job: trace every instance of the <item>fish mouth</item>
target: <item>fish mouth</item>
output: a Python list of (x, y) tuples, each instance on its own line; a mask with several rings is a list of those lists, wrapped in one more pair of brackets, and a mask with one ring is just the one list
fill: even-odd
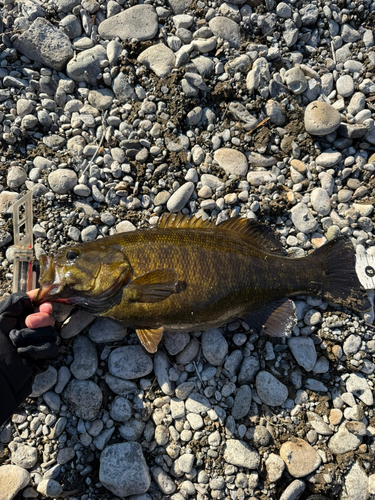
[(76, 305), (94, 314), (99, 314), (109, 309), (115, 304), (120, 302), (123, 288), (126, 283), (128, 274), (126, 271), (120, 275), (108, 289), (103, 291), (99, 295), (89, 294), (93, 291), (80, 292), (69, 286), (63, 276), (59, 276), (59, 270), (55, 265), (52, 258), (46, 255), (42, 255), (40, 259), (40, 265), (41, 273), (39, 281), (40, 287), (36, 297), (33, 301), (34, 305), (38, 306), (46, 302), (56, 302), (71, 305)]

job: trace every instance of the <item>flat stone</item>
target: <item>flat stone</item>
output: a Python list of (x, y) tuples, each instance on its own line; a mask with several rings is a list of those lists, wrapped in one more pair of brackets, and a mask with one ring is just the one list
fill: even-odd
[(30, 474), (23, 468), (16, 465), (2, 465), (0, 468), (0, 498), (3, 500), (12, 500), (17, 494), (20, 491), (27, 486), (30, 480)]
[(82, 418), (84, 420), (94, 420), (97, 416), (100, 410), (103, 397), (102, 393), (97, 384), (89, 380), (82, 380), (73, 379), (68, 384), (63, 393), (63, 398), (69, 408), (78, 418)]
[(243, 419), (248, 413), (250, 409), (252, 398), (252, 392), (250, 387), (246, 385), (242, 385), (238, 390), (234, 400), (234, 404), (232, 410), (232, 415), (235, 420)]
[(101, 454), (100, 459), (99, 479), (103, 486), (116, 495), (120, 497), (127, 497), (131, 495), (141, 495), (149, 489), (151, 481), (149, 470), (143, 454), (141, 444), (134, 442), (128, 442), (124, 443), (120, 443), (107, 446)]
[(71, 373), (79, 380), (86, 380), (94, 375), (98, 366), (98, 358), (96, 348), (94, 344), (86, 337), (80, 334), (75, 340), (73, 344), (73, 351), (74, 359), (70, 366)]
[(344, 454), (357, 449), (361, 445), (362, 441), (362, 437), (353, 434), (344, 427), (339, 430), (339, 432), (333, 435), (330, 439), (328, 443), (328, 447), (331, 451), (333, 453), (337, 455)]
[(88, 101), (91, 105), (97, 109), (101, 110), (105, 110), (109, 108), (113, 101), (114, 96), (113, 92), (109, 89), (98, 89), (96, 90), (91, 90), (88, 95)]
[(318, 156), (315, 161), (316, 161), (317, 165), (327, 168), (330, 168), (338, 164), (342, 159), (342, 154), (339, 152), (325, 152), (318, 155)]
[(163, 336), (165, 348), (167, 349), (168, 353), (174, 356), (183, 350), (190, 341), (190, 334), (187, 332), (177, 332), (179, 333), (165, 331)]
[(67, 75), (73, 80), (77, 82), (84, 82), (93, 86), (97, 86), (97, 79), (102, 71), (100, 64), (103, 60), (107, 58), (106, 50), (101, 45), (97, 45), (92, 48), (79, 52), (76, 58), (70, 60), (67, 66)]
[(89, 312), (83, 310), (79, 310), (74, 312), (64, 323), (61, 328), (60, 334), (63, 339), (67, 339), (77, 335), (82, 332), (85, 328), (93, 322), (97, 318)]
[(228, 353), (228, 343), (219, 329), (211, 329), (203, 332), (202, 337), (202, 351), (205, 358), (211, 365), (216, 366), (220, 366), (223, 362)]
[(284, 403), (288, 396), (288, 391), (287, 387), (283, 384), (270, 373), (266, 371), (262, 371), (257, 374), (255, 383), (257, 392), (260, 399), (266, 404), (270, 406), (279, 406)]
[(61, 485), (56, 481), (52, 479), (43, 479), (38, 485), (37, 487), (37, 491), (42, 494), (42, 495), (50, 498), (54, 498), (60, 496), (63, 491), (63, 489)]
[(306, 234), (311, 233), (315, 231), (318, 225), (318, 223), (305, 203), (300, 202), (291, 209), (291, 218), (293, 223), (297, 230)]
[(361, 466), (357, 461), (355, 461), (346, 475), (344, 485), (341, 492), (340, 500), (366, 500), (370, 497), (368, 489), (369, 483), (369, 479), (366, 473)]
[(65, 169), (58, 169), (48, 174), (48, 180), (50, 187), (52, 191), (58, 194), (65, 194), (71, 191), (77, 183), (77, 174), (73, 170)]
[(330, 198), (326, 190), (322, 188), (315, 188), (311, 193), (311, 203), (315, 211), (320, 215), (324, 216), (329, 214), (331, 210)]
[(197, 413), (199, 413), (198, 414), (207, 412), (211, 407), (210, 403), (206, 397), (197, 392), (192, 392), (186, 400), (185, 404), (187, 412)]
[(240, 47), (240, 42), (239, 25), (234, 21), (226, 17), (217, 16), (209, 21), (209, 27), (214, 34), (215, 35), (220, 37), (224, 40), (229, 42), (230, 46), (237, 49)]
[(25, 469), (29, 469), (33, 467), (36, 463), (38, 458), (38, 452), (37, 448), (20, 443), (15, 443), (13, 440), (8, 446), (11, 451), (11, 459), (13, 464), (17, 466)]
[(253, 449), (246, 443), (242, 441), (233, 439), (228, 439), (223, 446), (224, 452), (223, 456), (225, 461), (230, 464), (240, 467), (244, 467), (248, 469), (257, 469), (259, 465), (260, 461), (260, 457), (257, 451)]
[(194, 190), (194, 182), (186, 182), (175, 191), (169, 199), (167, 203), (167, 209), (171, 212), (178, 212), (182, 210), (185, 206), (189, 200)]
[(43, 17), (38, 17), (31, 25), (28, 30), (25, 31), (13, 41), (13, 45), (17, 50), (30, 59), (59, 71), (63, 70), (68, 61), (73, 57), (73, 47), (68, 36)]
[(248, 170), (248, 165), (246, 157), (243, 153), (234, 149), (228, 148), (221, 148), (214, 152), (214, 158), (218, 163), (220, 167), (224, 169), (227, 174), (232, 174), (237, 176), (242, 177), (246, 175)]
[(285, 81), (289, 89), (296, 95), (300, 94), (306, 90), (308, 86), (308, 82), (304, 73), (299, 67), (295, 67), (286, 71), (285, 76)]
[(349, 75), (344, 75), (340, 77), (339, 77), (337, 81), (336, 82), (336, 88), (338, 95), (342, 96), (343, 97), (348, 97), (352, 95), (354, 91), (354, 83), (353, 78)]
[(247, 181), (253, 186), (258, 187), (258, 186), (273, 182), (273, 183), (277, 181), (276, 177), (272, 172), (264, 171), (250, 171), (247, 175)]
[(288, 345), (294, 357), (299, 365), (303, 367), (307, 371), (311, 371), (313, 368), (317, 360), (317, 355), (314, 342), (310, 337), (292, 337), (288, 339)]
[(194, 0), (168, 0), (168, 4), (172, 9), (174, 14), (176, 15), (183, 14), (185, 10), (189, 8), (193, 1)]
[(283, 443), (280, 449), (280, 456), (284, 461), (291, 476), (298, 478), (304, 477), (316, 470), (321, 465), (321, 457), (313, 447), (301, 438), (295, 438), (296, 440)]
[(47, 370), (44, 372), (36, 375), (32, 387), (32, 392), (30, 396), (31, 398), (35, 398), (40, 396), (46, 392), (50, 389), (56, 384), (57, 380), (57, 371), (53, 366), (49, 366)]
[(162, 43), (158, 43), (146, 49), (142, 52), (138, 56), (137, 60), (141, 63), (147, 68), (151, 69), (159, 78), (163, 78), (167, 76), (170, 72), (174, 64), (175, 60), (175, 56), (172, 50)]
[(90, 327), (88, 332), (89, 336), (93, 341), (97, 343), (114, 342), (122, 340), (126, 337), (127, 333), (127, 329), (121, 325), (114, 322), (108, 319), (98, 317), (95, 321)]
[(265, 464), (269, 481), (274, 482), (278, 481), (281, 477), (284, 471), (285, 467), (285, 463), (280, 456), (273, 453), (271, 453), (265, 461)]
[(152, 359), (143, 349), (139, 344), (135, 346), (127, 346), (114, 349), (111, 353), (108, 359), (108, 369), (113, 376), (121, 378), (125, 380), (130, 380), (143, 377), (149, 374), (153, 369), (153, 363)]
[(118, 14), (108, 18), (100, 23), (98, 31), (99, 35), (106, 40), (111, 40), (117, 38), (117, 37), (124, 41), (135, 38), (140, 42), (154, 38), (158, 31), (158, 17), (153, 6), (146, 4), (142, 4), (127, 8)]
[(305, 112), (305, 128), (308, 133), (319, 136), (325, 136), (335, 131), (340, 126), (341, 118), (339, 113), (333, 106), (321, 101), (314, 101), (307, 106)]
[[(301, 480), (296, 479), (290, 483), (281, 495), (279, 500), (298, 500), (304, 491), (306, 487), (305, 483)], [(316, 499), (317, 500), (319, 500), (319, 495)], [(323, 500), (324, 498), (325, 497), (320, 497)], [(311, 497), (311, 500), (313, 500), (313, 497)]]

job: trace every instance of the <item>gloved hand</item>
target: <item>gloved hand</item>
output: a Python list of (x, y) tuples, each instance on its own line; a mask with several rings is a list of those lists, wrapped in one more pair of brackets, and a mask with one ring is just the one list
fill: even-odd
[(0, 330), (8, 336), (20, 355), (30, 358), (39, 359), (49, 359), (55, 357), (58, 352), (58, 348), (56, 344), (57, 336), (55, 329), (53, 327), (54, 321), (51, 315), (52, 311), (52, 306), (48, 303), (43, 304), (34, 311), (32, 304), (32, 299), (36, 296), (37, 290), (26, 293), (20, 292), (11, 295), (0, 303)]

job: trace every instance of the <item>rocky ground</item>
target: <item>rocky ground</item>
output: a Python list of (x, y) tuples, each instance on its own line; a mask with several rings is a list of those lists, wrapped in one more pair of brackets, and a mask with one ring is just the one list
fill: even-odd
[[(235, 0), (231, 2), (187, 0), (1, 0), (0, 97), (0, 197), (1, 295), (10, 292), (13, 258), (11, 204), (29, 189), (34, 195), (34, 231), (36, 253), (51, 252), (63, 245), (155, 225), (161, 213), (182, 211), (218, 221), (238, 216), (259, 220), (273, 227), (289, 255), (301, 257), (340, 234), (350, 236), (358, 254), (374, 254), (375, 139), (374, 0), (315, 1)], [(296, 303), (299, 322), (289, 339), (264, 338), (241, 321), (200, 334), (165, 334), (164, 343), (155, 356), (146, 355), (134, 334), (108, 321), (61, 307), (55, 309), (61, 353), (46, 373), (36, 377), (32, 395), (0, 432), (0, 499), (62, 497), (68, 500), (161, 499), (301, 500), (316, 492), (331, 499), (356, 500), (375, 498), (375, 448), (373, 311), (362, 318), (314, 298), (301, 297)]]

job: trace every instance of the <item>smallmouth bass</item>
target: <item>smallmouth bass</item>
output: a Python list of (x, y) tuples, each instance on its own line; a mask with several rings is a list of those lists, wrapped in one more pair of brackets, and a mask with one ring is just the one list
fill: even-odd
[(36, 300), (37, 304), (48, 301), (75, 304), (99, 316), (106, 317), (136, 330), (141, 343), (151, 353), (156, 352), (164, 331), (197, 331), (217, 327), (237, 318), (243, 318), (254, 328), (273, 336), (286, 336), (296, 324), (294, 303), (288, 298), (298, 295), (316, 295), (359, 312), (366, 312), (372, 308), (366, 292), (360, 284), (355, 269), (355, 250), (349, 238), (340, 237), (327, 243), (303, 259), (286, 257), (283, 248), (270, 227), (248, 219), (230, 219), (217, 226), (213, 223), (185, 215), (164, 214), (155, 229), (136, 230), (60, 249), (53, 258), (44, 255), (41, 259), (40, 289)]

